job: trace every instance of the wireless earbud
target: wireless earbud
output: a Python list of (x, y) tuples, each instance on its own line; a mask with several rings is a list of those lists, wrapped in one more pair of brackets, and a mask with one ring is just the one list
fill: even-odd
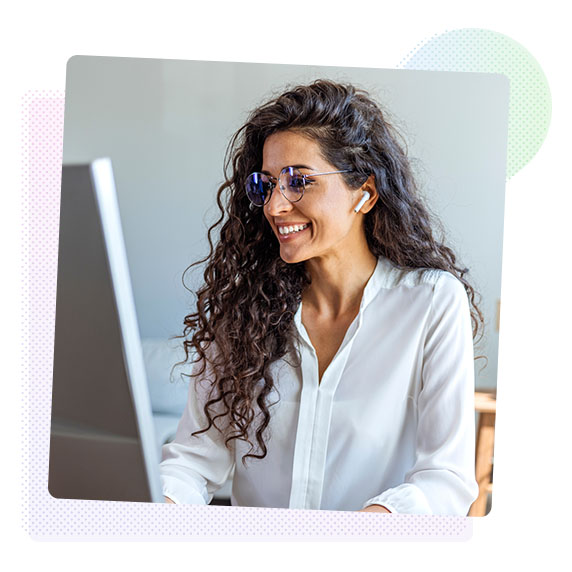
[(363, 191), (363, 195), (361, 199), (354, 209), (354, 213), (358, 213), (361, 208), (370, 197), (370, 193), (367, 191)]

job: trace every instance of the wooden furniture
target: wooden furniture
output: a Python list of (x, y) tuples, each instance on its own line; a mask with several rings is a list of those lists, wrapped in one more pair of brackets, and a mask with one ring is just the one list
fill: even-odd
[(489, 391), (479, 391), (475, 392), (475, 410), (478, 415), (478, 424), (476, 438), (476, 461), (475, 465), (476, 477), (479, 488), (479, 495), (472, 505), (468, 516), (485, 516), (486, 512), (488, 494), (492, 492), (492, 476), (494, 441), (496, 410), (496, 390)]

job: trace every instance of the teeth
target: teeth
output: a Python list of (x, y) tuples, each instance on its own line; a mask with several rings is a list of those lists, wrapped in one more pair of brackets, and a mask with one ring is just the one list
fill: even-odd
[(279, 227), (279, 230), (280, 234), (285, 235), (289, 234), (293, 232), (298, 232), (303, 229), (307, 228), (308, 224), (303, 224), (305, 225), (297, 225), (285, 227)]

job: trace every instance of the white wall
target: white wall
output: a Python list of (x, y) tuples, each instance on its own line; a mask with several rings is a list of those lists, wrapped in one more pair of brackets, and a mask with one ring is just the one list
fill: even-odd
[(145, 337), (166, 337), (180, 333), (182, 320), (192, 299), (181, 285), (181, 274), (189, 264), (207, 252), (206, 232), (209, 222), (216, 218), (215, 193), (223, 179), (222, 162), (228, 139), (242, 123), (249, 111), (288, 84), (301, 83), (322, 77), (351, 82), (369, 90), (390, 112), (406, 137), (422, 187), (434, 212), (441, 216), (451, 244), (471, 271), (475, 282), (483, 297), (481, 306), (487, 318), (488, 330), (483, 349), (490, 363), (476, 378), (479, 387), (496, 385), (498, 334), (495, 329), (497, 300), (500, 296), (508, 94), (507, 82), (503, 76), (483, 74), (370, 69), (87, 57), (74, 57), (68, 62), (64, 138), (64, 163), (78, 163), (105, 156), (112, 158), (141, 334)]

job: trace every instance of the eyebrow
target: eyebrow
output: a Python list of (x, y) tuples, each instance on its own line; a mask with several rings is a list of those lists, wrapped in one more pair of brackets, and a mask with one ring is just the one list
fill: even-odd
[[(283, 168), (290, 167), (298, 169), (305, 169), (313, 171), (317, 169), (315, 169), (309, 166), (301, 164), (298, 164), (294, 165), (288, 165)], [(261, 170), (260, 172), (269, 176), (272, 176), (271, 173), (265, 170)]]

